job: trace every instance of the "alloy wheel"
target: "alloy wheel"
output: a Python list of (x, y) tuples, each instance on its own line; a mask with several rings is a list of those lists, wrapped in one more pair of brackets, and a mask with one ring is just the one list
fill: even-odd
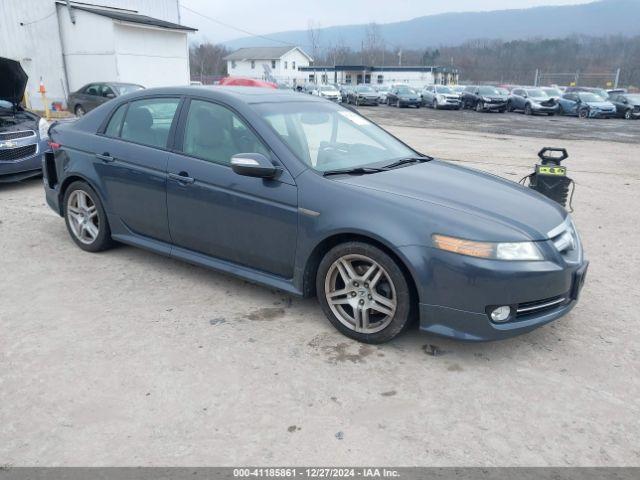
[(348, 328), (359, 333), (371, 334), (381, 331), (389, 325), (393, 319), (398, 306), (397, 296), (395, 286), (386, 270), (378, 263), (367, 256), (356, 254), (350, 254), (338, 258), (330, 267), (326, 275), (324, 288), (325, 297), (332, 312), (340, 322)]
[(434, 109), (438, 109), (438, 104), (437, 99), (434, 99), (432, 103), (432, 108)]
[(85, 115), (86, 113), (84, 109), (81, 105), (77, 105), (79, 106), (76, 106), (75, 111), (76, 116), (81, 117)]
[(475, 108), (477, 112), (482, 112), (484, 110), (484, 106), (483, 102), (480, 102), (480, 101), (476, 103), (476, 108)]
[(633, 118), (632, 114), (632, 110), (630, 109), (628, 109), (625, 113), (625, 119), (630, 120)]
[(67, 205), (67, 214), (71, 230), (75, 237), (81, 242), (88, 245), (94, 243), (100, 232), (100, 223), (97, 208), (95, 203), (87, 193), (81, 190), (75, 190), (69, 197)]

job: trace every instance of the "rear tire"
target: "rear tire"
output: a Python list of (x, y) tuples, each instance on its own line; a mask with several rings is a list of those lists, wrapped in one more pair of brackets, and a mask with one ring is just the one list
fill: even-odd
[(109, 224), (101, 200), (95, 191), (86, 183), (82, 181), (76, 181), (69, 186), (65, 193), (63, 203), (65, 223), (72, 239), (81, 249), (90, 252), (98, 252), (110, 248), (113, 244)]
[(389, 341), (398, 335), (410, 324), (411, 296), (407, 280), (399, 266), (388, 254), (376, 247), (362, 242), (348, 242), (332, 248), (324, 257), (320, 263), (316, 278), (316, 289), (319, 302), (324, 313), (337, 330), (355, 340), (366, 343), (377, 344)]

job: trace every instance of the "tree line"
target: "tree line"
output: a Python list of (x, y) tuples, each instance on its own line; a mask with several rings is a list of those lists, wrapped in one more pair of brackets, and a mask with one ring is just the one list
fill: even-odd
[[(605, 82), (613, 80), (616, 70), (620, 68), (619, 86), (640, 86), (640, 36), (630, 37), (615, 36), (601, 37), (573, 36), (561, 39), (537, 39), (506, 41), (491, 39), (480, 39), (466, 42), (458, 46), (441, 46), (437, 48), (411, 49), (390, 46), (384, 42), (376, 25), (371, 23), (366, 29), (361, 48), (356, 50), (344, 46), (339, 40), (329, 44), (323, 44), (314, 27), (310, 26), (310, 40), (313, 44), (307, 47), (314, 58), (314, 64), (331, 66), (341, 64), (387, 66), (430, 66), (434, 65), (455, 67), (459, 70), (461, 82), (533, 84), (537, 71), (545, 83), (568, 84), (577, 80), (577, 84), (605, 86)], [(201, 76), (217, 76), (226, 75), (226, 62), (221, 59), (230, 52), (225, 46), (208, 43), (190, 46), (190, 62), (192, 79), (197, 79)]]

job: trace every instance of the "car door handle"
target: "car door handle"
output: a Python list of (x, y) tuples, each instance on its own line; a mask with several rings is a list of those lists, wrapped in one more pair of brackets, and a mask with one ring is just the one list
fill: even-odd
[(114, 161), (115, 159), (114, 157), (110, 156), (108, 152), (106, 152), (102, 154), (95, 154), (96, 158), (100, 159), (101, 160), (106, 163), (110, 163)]
[(194, 183), (195, 179), (191, 177), (189, 177), (187, 172), (180, 172), (179, 174), (169, 173), (168, 175), (169, 179), (174, 180), (180, 183), (185, 185)]

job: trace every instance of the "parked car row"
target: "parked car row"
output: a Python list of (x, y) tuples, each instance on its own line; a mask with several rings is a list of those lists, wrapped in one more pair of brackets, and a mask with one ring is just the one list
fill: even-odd
[[(553, 87), (470, 85), (466, 86), (429, 85), (420, 90), (405, 84), (393, 85), (350, 85), (312, 86), (306, 87), (303, 91), (357, 106), (384, 104), (397, 107), (417, 107), (425, 106), (435, 109), (472, 109), (478, 112), (518, 112), (528, 115), (560, 115), (577, 116), (581, 118), (617, 118), (636, 119), (640, 118), (640, 94), (630, 94), (622, 89), (608, 91), (600, 88), (578, 87), (568, 87), (564, 89)], [(322, 89), (328, 89), (333, 93), (325, 95)]]

